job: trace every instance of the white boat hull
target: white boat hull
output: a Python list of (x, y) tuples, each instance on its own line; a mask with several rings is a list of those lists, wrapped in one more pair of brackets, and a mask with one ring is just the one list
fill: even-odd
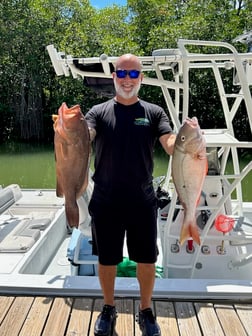
[[(71, 239), (66, 227), (66, 221), (63, 200), (56, 197), (54, 190), (40, 191), (38, 196), (38, 190), (23, 190), (22, 197), (6, 211), (0, 217), (2, 221), (12, 214), (13, 218), (22, 220), (30, 214), (47, 213), (54, 212), (53, 220), (41, 233), (40, 237), (30, 250), (24, 253), (0, 253), (1, 270), (0, 285), (1, 292), (7, 294), (13, 293), (18, 294), (57, 295), (83, 295), (100, 296), (101, 293), (98, 276), (83, 276), (73, 275), (73, 267), (67, 258), (67, 245)], [(168, 266), (168, 278), (156, 279), (154, 297), (164, 298), (168, 297), (175, 298), (238, 298), (242, 300), (252, 298), (252, 268), (250, 263), (231, 268), (231, 263), (240, 258), (240, 249), (244, 249), (244, 245), (239, 245), (234, 248), (237, 252), (234, 257), (229, 253), (222, 255), (208, 255), (198, 258), (193, 276), (189, 268), (191, 255), (187, 253), (185, 248), (182, 254), (176, 254), (177, 259), (173, 261), (176, 267)], [(116, 296), (139, 296), (139, 288), (136, 278), (116, 278)], [(250, 211), (252, 203), (244, 203), (245, 209)], [(246, 249), (252, 248), (252, 244), (246, 245)], [(210, 242), (214, 247), (216, 243), (214, 240)], [(159, 236), (160, 248), (162, 248), (161, 240)]]
[[(143, 84), (161, 87), (175, 131), (179, 129), (182, 121), (189, 115), (189, 71), (212, 71), (215, 79), (223, 112), (223, 127), (218, 129), (203, 129), (208, 151), (216, 160), (209, 170), (203, 189), (206, 200), (197, 207), (197, 212), (210, 211), (206, 223), (198, 225), (202, 246), (192, 245), (189, 241), (182, 246), (178, 244), (182, 220), (183, 209), (177, 202), (177, 194), (173, 187), (171, 175), (171, 159), (169, 162), (164, 187), (171, 197), (169, 210), (166, 217), (162, 216), (164, 209), (160, 209), (158, 223), (159, 236), (158, 241), (160, 253), (157, 264), (163, 268), (164, 278), (156, 280), (154, 296), (162, 298), (210, 298), (252, 300), (252, 203), (243, 202), (242, 189), (242, 180), (252, 171), (252, 161), (243, 170), (239, 161), (239, 148), (252, 149), (252, 142), (236, 139), (233, 125), (239, 107), (243, 108), (249, 128), (252, 130), (252, 100), (250, 89), (252, 69), (249, 65), (251, 60), (251, 53), (238, 53), (234, 47), (228, 43), (211, 41), (195, 41), (178, 39), (178, 49), (155, 50), (151, 56), (141, 56), (142, 71), (147, 73), (143, 80)], [(80, 259), (76, 254), (73, 265), (68, 261), (67, 250), (71, 237), (67, 229), (64, 207), (64, 200), (56, 197), (54, 190), (21, 190), (15, 185), (9, 189), (0, 191), (0, 289), (2, 293), (60, 295), (102, 295), (97, 276), (88, 276), (78, 275), (79, 263), (83, 266), (95, 264), (93, 259)], [(111, 67), (116, 61), (118, 57), (101, 57), (73, 59), (70, 55), (66, 56), (51, 45), (47, 48), (57, 75), (69, 76), (71, 72), (74, 78), (105, 78), (112, 81)], [(92, 190), (91, 178), (86, 194), (78, 200), (80, 212), (80, 228), (86, 236), (90, 235), (90, 220), (87, 207)], [(139, 296), (139, 290), (136, 278), (118, 278), (116, 280), (116, 296)], [(216, 230), (214, 224), (217, 217), (222, 214), (232, 219), (236, 224), (225, 234)], [(240, 88), (230, 93), (226, 92), (222, 75), (231, 70), (235, 73), (234, 85)], [(233, 173), (227, 175), (226, 170), (228, 160), (232, 163)], [(206, 54), (201, 53), (208, 48), (213, 52)], [(213, 51), (226, 50), (221, 55)], [(179, 216), (174, 217), (175, 211), (179, 211)], [(148, 72), (153, 72), (153, 76), (148, 77)], [(94, 70), (99, 63), (99, 71)], [(104, 72), (100, 71), (101, 64)], [(88, 70), (90, 63), (92, 70)], [(169, 76), (163, 75), (165, 71)]]

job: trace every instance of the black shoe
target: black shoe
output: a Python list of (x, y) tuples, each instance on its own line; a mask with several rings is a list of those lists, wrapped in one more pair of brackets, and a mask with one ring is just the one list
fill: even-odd
[(94, 330), (94, 335), (97, 336), (112, 336), (113, 334), (114, 329), (116, 321), (117, 314), (116, 310), (114, 306), (106, 305), (104, 305), (102, 311), (99, 315), (95, 323)]
[(154, 316), (151, 308), (147, 308), (143, 310), (139, 310), (138, 318), (138, 322), (141, 330), (142, 332), (142, 336), (161, 336), (161, 331), (159, 325), (158, 325)]

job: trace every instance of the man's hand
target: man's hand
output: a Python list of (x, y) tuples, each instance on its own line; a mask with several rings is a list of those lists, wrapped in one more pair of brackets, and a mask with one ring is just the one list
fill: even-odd
[(159, 140), (162, 146), (166, 152), (167, 154), (172, 155), (174, 150), (174, 146), (176, 138), (176, 134), (174, 133), (167, 133), (169, 134), (165, 134), (160, 137)]

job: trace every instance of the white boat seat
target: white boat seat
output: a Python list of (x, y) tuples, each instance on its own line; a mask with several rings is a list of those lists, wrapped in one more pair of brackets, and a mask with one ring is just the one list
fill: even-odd
[(12, 205), (15, 203), (15, 199), (13, 193), (11, 189), (4, 189), (0, 190), (0, 214), (1, 214), (6, 210)]
[(38, 228), (38, 222), (41, 221), (43, 225), (49, 225), (50, 221), (49, 219), (45, 220), (46, 219), (37, 220), (31, 219), (26, 220), (16, 220), (12, 223), (6, 225), (5, 228), (0, 231), (0, 252), (4, 253), (7, 252), (20, 253), (24, 253), (28, 251), (40, 237), (40, 231)]
[(16, 184), (12, 184), (0, 190), (0, 215), (9, 208), (18, 200), (22, 197), (22, 193), (20, 187)]
[(38, 230), (42, 231), (46, 229), (49, 225), (51, 223), (51, 219), (49, 218), (36, 218), (38, 219), (33, 219), (27, 220), (29, 229), (33, 230)]

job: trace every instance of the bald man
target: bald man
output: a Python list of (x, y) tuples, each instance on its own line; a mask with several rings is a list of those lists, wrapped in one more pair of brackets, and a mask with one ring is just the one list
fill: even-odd
[(94, 188), (89, 207), (92, 223), (93, 254), (98, 255), (98, 269), (99, 279), (104, 298), (104, 306), (95, 324), (94, 333), (97, 336), (112, 335), (117, 316), (114, 298), (114, 288), (117, 266), (123, 259), (123, 251), (124, 239), (126, 238), (129, 259), (137, 262), (137, 277), (140, 288), (140, 303), (138, 317), (139, 325), (143, 336), (158, 336), (162, 334), (152, 310), (152, 296), (155, 279), (155, 263), (158, 255), (157, 240), (157, 202), (152, 182), (153, 164), (153, 151), (156, 138), (160, 141), (164, 149), (168, 154), (172, 155), (175, 139), (167, 115), (161, 107), (139, 99), (138, 94), (143, 78), (141, 62), (136, 55), (126, 54), (119, 57), (115, 65), (115, 70), (112, 74), (116, 93), (115, 97), (102, 104), (96, 105), (87, 113), (86, 117), (89, 127), (91, 139), (94, 141), (95, 169), (93, 176)]

